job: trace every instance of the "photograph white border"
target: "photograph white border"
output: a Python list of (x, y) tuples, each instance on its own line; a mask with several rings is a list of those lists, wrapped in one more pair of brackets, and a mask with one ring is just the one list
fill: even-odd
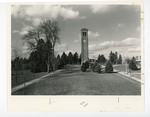
[[(149, 51), (147, 50), (150, 50), (149, 47), (149, 42), (148, 38), (150, 37), (149, 30), (148, 30), (150, 26), (149, 19), (150, 19), (148, 13), (149, 15), (149, 6), (147, 0), (146, 2), (144, 1), (145, 2), (144, 9), (144, 31), (145, 45), (144, 43), (145, 57), (144, 62), (146, 62), (145, 67), (145, 78), (146, 76), (145, 83), (145, 111), (143, 112), (122, 113), (107, 113), (105, 111), (105, 115), (104, 113), (89, 113), (84, 114), (74, 113), (68, 113), (70, 117), (70, 115), (74, 115), (80, 116), (78, 115), (84, 116), (89, 115), (93, 116), (93, 114), (96, 116), (100, 115), (107, 116), (122, 116), (122, 114), (125, 116), (132, 116), (132, 117), (137, 115), (141, 116), (140, 115), (144, 117), (150, 115), (149, 111), (150, 100), (149, 102), (150, 96), (148, 92), (150, 91), (148, 89), (150, 88), (149, 86), (149, 82), (150, 80), (148, 79), (149, 73), (148, 66), (150, 62), (147, 60), (150, 60)], [(5, 104), (7, 96), (5, 94), (7, 93), (4, 91), (6, 88), (5, 86), (6, 80), (1, 80), (5, 82), (1, 82), (1, 90), (3, 95), (2, 98), (5, 101), (0, 101), (2, 102), (0, 106), (0, 112), (2, 112), (2, 116), (3, 115), (11, 116), (16, 115), (16, 117), (20, 113), (7, 113), (7, 109), (6, 107), (7, 103)], [(4, 68), (6, 68), (6, 66), (4, 65), (6, 60), (6, 45), (2, 44), (7, 42), (4, 40), (0, 43), (1, 45), (0, 47), (3, 48), (2, 55), (5, 56), (2, 60), (3, 61), (2, 66), (5, 66)], [(33, 114), (33, 115), (26, 113), (23, 114), (26, 115), (24, 116), (29, 115), (34, 116), (32, 115), (40, 116), (44, 115), (46, 116), (50, 115), (47, 113), (47, 114), (42, 113), (42, 115), (36, 112), (31, 114)], [(6, 71), (2, 70), (1, 72), (3, 77), (6, 78)], [(4, 39), (6, 39), (6, 32), (4, 31), (3, 35)], [(64, 116), (61, 114), (53, 114), (51, 115), (58, 116)], [(6, 5), (6, 3), (2, 5), (4, 9)], [(3, 15), (1, 16), (3, 17), (7, 16), (5, 15), (7, 14)], [(3, 20), (6, 20), (6, 18), (3, 18)], [(6, 21), (3, 25), (4, 27), (5, 25)], [(6, 13), (6, 8), (3, 12), (5, 11)], [(20, 114), (21, 116), (23, 113)], [(7, 27), (3, 28), (6, 29), (6, 28)]]

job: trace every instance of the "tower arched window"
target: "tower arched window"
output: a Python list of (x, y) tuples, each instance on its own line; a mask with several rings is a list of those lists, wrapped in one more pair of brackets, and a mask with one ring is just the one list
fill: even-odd
[(86, 36), (86, 32), (83, 32), (83, 36)]

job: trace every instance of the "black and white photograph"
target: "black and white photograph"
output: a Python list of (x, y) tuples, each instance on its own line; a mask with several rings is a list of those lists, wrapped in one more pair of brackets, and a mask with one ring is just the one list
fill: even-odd
[(35, 95), (53, 95), (58, 96), (62, 95), (66, 96), (73, 95), (80, 95), (111, 96), (115, 95), (126, 96), (142, 96), (142, 83), (144, 83), (142, 69), (142, 47), (143, 39), (141, 34), (142, 30), (141, 24), (143, 20), (141, 18), (141, 5), (131, 4), (88, 4), (83, 4), (11, 4), (11, 76), (9, 80), (10, 81), (11, 93), (12, 96)]

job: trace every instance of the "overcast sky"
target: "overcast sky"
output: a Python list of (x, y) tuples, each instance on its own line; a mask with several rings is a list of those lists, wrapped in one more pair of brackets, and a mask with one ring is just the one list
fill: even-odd
[(126, 58), (126, 56), (131, 57), (140, 55), (140, 41), (141, 37), (140, 32), (141, 34), (140, 27), (140, 6), (130, 5), (102, 5), (104, 6), (98, 5), (27, 5), (25, 6), (19, 5), (15, 6), (12, 6), (11, 13), (11, 29), (12, 51), (12, 55), (14, 54), (13, 50), (17, 49), (18, 50), (25, 55), (27, 46), (22, 40), (22, 36), (26, 33), (29, 28), (38, 26), (42, 20), (47, 19), (57, 20), (59, 23), (61, 31), (60, 34), (60, 43), (56, 45), (55, 50), (55, 54), (61, 54), (64, 50), (67, 54), (69, 51), (81, 53), (81, 44), (80, 31), (83, 27), (88, 29), (89, 31), (88, 35), (89, 39), (89, 54), (90, 58), (96, 58), (100, 54), (104, 54), (107, 59), (111, 49), (114, 53), (116, 51)]

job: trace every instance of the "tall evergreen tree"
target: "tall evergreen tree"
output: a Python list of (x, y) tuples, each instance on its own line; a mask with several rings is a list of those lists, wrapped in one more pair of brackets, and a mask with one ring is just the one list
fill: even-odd
[(133, 55), (132, 59), (135, 63), (136, 60), (135, 57)]
[(67, 58), (68, 64), (73, 64), (73, 56), (71, 52), (70, 51)]
[(109, 59), (112, 64), (114, 64), (115, 59), (114, 58), (114, 53), (111, 51), (109, 55)]
[(65, 65), (69, 62), (67, 60), (67, 56), (64, 51), (63, 54), (61, 56), (61, 60), (64, 66)]
[(106, 63), (107, 60), (106, 59), (104, 55), (101, 55), (101, 62), (102, 64)]
[(75, 65), (76, 64), (78, 63), (78, 53), (76, 51), (73, 57), (73, 61)]
[(105, 71), (106, 73), (113, 72), (113, 66), (110, 60), (109, 59), (106, 63)]
[(131, 60), (129, 63), (129, 68), (132, 70), (137, 70), (138, 69), (136, 65), (134, 60)]
[(106, 59), (104, 55), (99, 55), (97, 61), (98, 59), (98, 63), (103, 64), (106, 62)]
[(56, 68), (56, 70), (61, 68), (62, 67), (61, 64), (61, 60), (59, 54), (56, 59), (55, 70)]
[(101, 55), (99, 55), (97, 60), (99, 64), (100, 62), (101, 64)]
[(123, 56), (119, 55), (118, 64), (122, 64), (122, 57)]
[(118, 59), (118, 54), (119, 53), (115, 52), (115, 65), (117, 63)]

